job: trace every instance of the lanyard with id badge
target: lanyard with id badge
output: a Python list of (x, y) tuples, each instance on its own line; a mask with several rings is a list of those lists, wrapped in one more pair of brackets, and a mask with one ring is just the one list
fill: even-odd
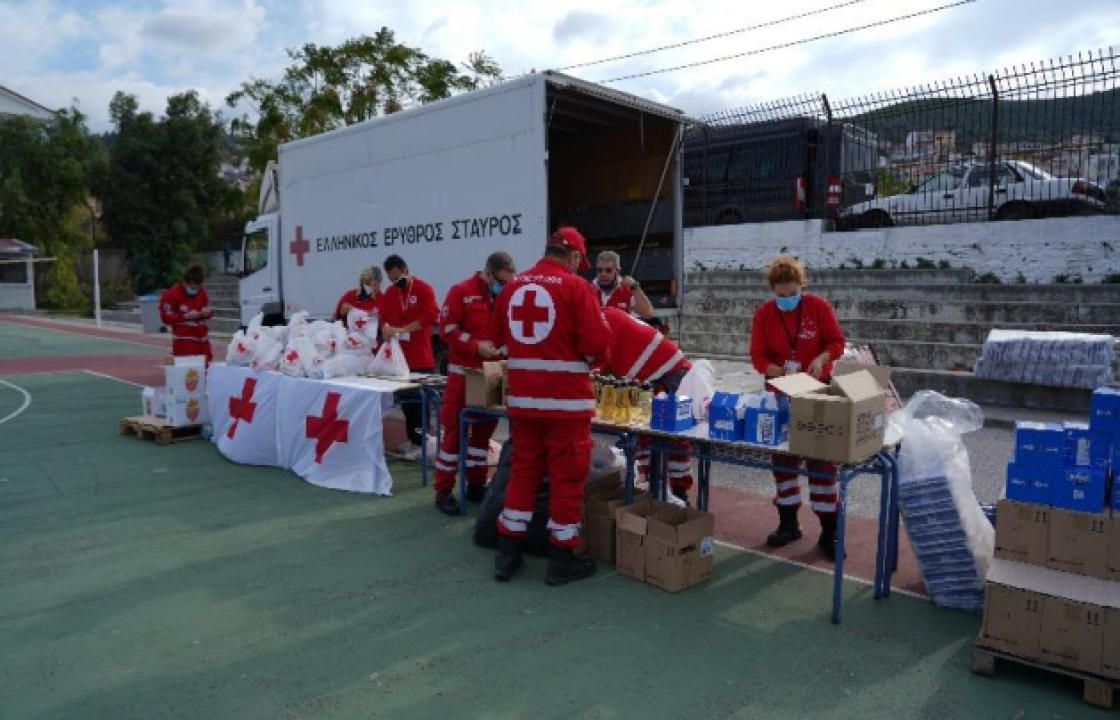
[[(410, 280), (407, 284), (407, 293), (401, 293), (401, 300), (400, 302), (402, 315), (402, 319), (407, 321), (407, 309), (412, 299), (412, 283)], [(410, 332), (402, 332), (397, 335), (400, 342), (406, 342), (410, 340)]]
[(802, 322), (802, 315), (803, 305), (799, 304), (797, 311), (797, 318), (794, 333), (791, 335), (786, 323), (783, 312), (779, 309), (779, 322), (788, 339), (790, 349), (789, 353), (790, 357), (783, 363), (783, 368), (787, 374), (795, 374), (802, 371), (800, 362), (795, 359), (798, 341), (799, 341)]

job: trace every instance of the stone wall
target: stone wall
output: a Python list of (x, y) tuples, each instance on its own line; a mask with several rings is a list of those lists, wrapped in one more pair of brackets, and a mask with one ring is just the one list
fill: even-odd
[(799, 221), (686, 228), (683, 235), (685, 272), (720, 269), (760, 270), (773, 256), (785, 252), (800, 256), (810, 268), (869, 267), (879, 261), (895, 268), (905, 260), (909, 267), (916, 267), (920, 258), (939, 264), (944, 261), (954, 268), (970, 268), (980, 275), (991, 273), (1005, 282), (1013, 282), (1021, 277), (1030, 283), (1054, 283), (1056, 276), (1080, 277), (1086, 282), (1099, 282), (1108, 275), (1120, 274), (1120, 216), (1105, 215), (1016, 221), (968, 223), (841, 232), (823, 232), (822, 221)]

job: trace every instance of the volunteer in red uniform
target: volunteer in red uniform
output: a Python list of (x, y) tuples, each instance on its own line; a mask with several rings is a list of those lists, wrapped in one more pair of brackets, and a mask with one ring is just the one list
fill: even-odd
[[(654, 384), (656, 391), (675, 393), (685, 375), (691, 368), (691, 363), (675, 343), (665, 336), (656, 328), (635, 318), (618, 308), (608, 307), (602, 311), (612, 334), (610, 358), (605, 367), (610, 374), (629, 380)], [(687, 441), (675, 441), (666, 461), (670, 491), (678, 498), (687, 503), (689, 490), (693, 484), (691, 469), (690, 447)], [(649, 471), (652, 439), (643, 435), (639, 439), (636, 459), (637, 472), (644, 477)]]
[(160, 298), (159, 310), (162, 323), (170, 328), (173, 337), (172, 352), (174, 356), (204, 355), (208, 365), (212, 358), (212, 351), (208, 335), (208, 319), (212, 317), (213, 312), (209, 305), (208, 296), (202, 285), (204, 278), (204, 270), (200, 264), (191, 264), (185, 270), (181, 281), (165, 291)]
[[(465, 383), (464, 368), (480, 368), (483, 361), (498, 358), (500, 354), (492, 341), (494, 301), (504, 285), (514, 276), (516, 270), (511, 256), (504, 252), (495, 252), (488, 257), (484, 269), (450, 288), (441, 310), (438, 330), (448, 349), (448, 376), (440, 407), (441, 443), (435, 462), (435, 505), (442, 512), (451, 515), (459, 514), (459, 505), (452, 493), (457, 468), (459, 449), (459, 416), (465, 401)], [(480, 502), (485, 492), (489, 443), (497, 421), (471, 424), (467, 453), (467, 501)]]
[[(411, 372), (434, 372), (435, 363), (431, 340), (432, 328), (438, 320), (439, 308), (432, 287), (427, 283), (410, 275), (407, 264), (400, 256), (394, 254), (385, 259), (383, 266), (391, 285), (381, 296), (378, 307), (382, 328), (382, 336), (386, 341), (395, 337), (399, 340), (406, 361)], [(417, 459), (420, 454), (420, 444), (423, 440), (421, 426), (421, 408), (417, 402), (408, 402), (400, 405), (406, 421), (406, 442), (397, 450), (407, 459)], [(418, 391), (414, 394), (402, 394), (402, 399), (420, 398)]]
[(637, 280), (629, 276), (622, 276), (620, 268), (620, 256), (614, 251), (602, 251), (596, 257), (596, 278), (595, 285), (603, 308), (613, 307), (627, 313), (634, 314), (644, 319), (654, 317), (654, 310), (652, 304), (641, 288)]
[[(768, 283), (776, 297), (759, 306), (752, 321), (750, 339), (750, 358), (756, 370), (768, 379), (804, 371), (823, 382), (829, 382), (834, 361), (840, 358), (844, 351), (845, 340), (831, 304), (819, 296), (802, 292), (808, 281), (803, 264), (793, 256), (781, 255), (770, 264), (766, 274)], [(820, 473), (826, 477), (809, 479), (811, 507), (820, 520), (821, 532), (818, 544), (827, 557), (834, 560), (837, 499), (834, 463), (777, 454), (772, 458), (775, 465), (798, 469), (803, 461), (810, 472)], [(781, 547), (801, 538), (797, 514), (802, 500), (798, 475), (775, 471), (776, 499), (780, 520), (778, 528), (767, 537), (767, 545)]]
[(343, 293), (338, 302), (334, 314), (334, 319), (347, 324), (347, 316), (351, 309), (359, 309), (371, 315), (377, 315), (380, 296), (381, 270), (375, 266), (364, 268), (359, 275), (357, 288), (350, 289)]
[(507, 409), (514, 448), (504, 507), (497, 521), (499, 536), (494, 578), (502, 582), (510, 579), (521, 563), (521, 542), (532, 518), (540, 479), (547, 472), (550, 483), (549, 508), (550, 558), (545, 582), (554, 586), (593, 575), (597, 566), (592, 558), (573, 554), (579, 542), (582, 497), (591, 454), (591, 421), (595, 411), (588, 364), (602, 364), (608, 359), (611, 336), (598, 302), (587, 283), (575, 271), (589, 269), (584, 238), (574, 227), (560, 227), (547, 241), (544, 257), (534, 266), (509, 282), (498, 297), (495, 309), (494, 343), (508, 350), (508, 380)]

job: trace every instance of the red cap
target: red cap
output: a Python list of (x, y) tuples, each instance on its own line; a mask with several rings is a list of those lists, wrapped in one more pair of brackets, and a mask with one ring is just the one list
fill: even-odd
[(586, 242), (583, 236), (575, 227), (569, 226), (560, 226), (552, 235), (546, 244), (553, 245), (561, 245), (581, 252), (581, 260), (579, 268), (580, 271), (585, 271), (591, 268), (587, 255)]

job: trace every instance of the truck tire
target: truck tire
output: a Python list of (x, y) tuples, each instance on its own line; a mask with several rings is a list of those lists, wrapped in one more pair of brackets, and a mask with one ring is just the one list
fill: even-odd
[(885, 228), (892, 227), (894, 224), (892, 219), (888, 213), (882, 210), (873, 210), (863, 214), (861, 222), (861, 226), (867, 228)]
[(1034, 211), (1025, 203), (1017, 202), (1013, 202), (1000, 206), (995, 214), (995, 220), (1019, 220), (1028, 219), (1034, 216)]

